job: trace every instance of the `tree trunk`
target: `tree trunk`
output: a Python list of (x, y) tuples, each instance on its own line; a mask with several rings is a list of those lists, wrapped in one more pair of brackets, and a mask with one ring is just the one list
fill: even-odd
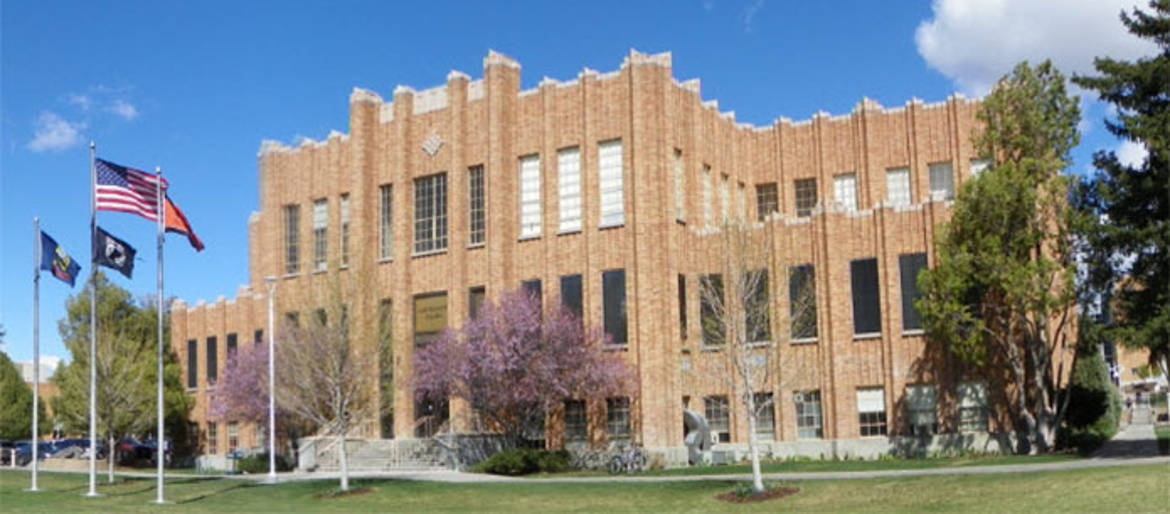
[(108, 467), (108, 483), (113, 484), (115, 480), (114, 469), (115, 457), (118, 450), (113, 437), (110, 437), (107, 455)]
[(346, 429), (343, 427), (339, 436), (339, 457), (341, 473), (340, 480), (340, 489), (344, 492), (349, 491), (349, 485), (348, 468), (346, 442)]
[(757, 494), (765, 492), (762, 477), (757, 436), (755, 429), (757, 414), (754, 408), (749, 408), (749, 451), (752, 468), (753, 484), (753, 489)]

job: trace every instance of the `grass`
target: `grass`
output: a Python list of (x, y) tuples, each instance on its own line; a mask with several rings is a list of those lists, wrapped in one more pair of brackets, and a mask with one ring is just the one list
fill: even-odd
[[(769, 474), (823, 472), (879, 471), (890, 470), (910, 470), (992, 465), (1037, 464), (1078, 460), (1080, 456), (1068, 453), (1032, 456), (1020, 455), (993, 455), (962, 457), (914, 459), (863, 460), (766, 461), (761, 463), (762, 472)], [(721, 466), (697, 466), (685, 468), (648, 471), (638, 476), (682, 476), (746, 474), (751, 473), (750, 463)], [(552, 478), (586, 476), (605, 476), (609, 473), (597, 471), (579, 471), (575, 472), (529, 475), (536, 478)]]
[(45, 473), (41, 477), (43, 493), (27, 493), (28, 473), (23, 471), (0, 471), (0, 510), (6, 513), (29, 512), (266, 512), (504, 512), (511, 514), (534, 512), (721, 512), (725, 511), (844, 512), (1156, 512), (1165, 509), (1165, 484), (1170, 482), (1170, 467), (1154, 465), (1034, 473), (778, 483), (798, 486), (803, 490), (790, 497), (763, 503), (732, 505), (715, 500), (715, 495), (733, 490), (733, 482), (601, 483), (553, 484), (537, 481), (485, 484), (454, 484), (377, 480), (354, 480), (352, 488), (369, 488), (368, 494), (335, 496), (336, 481), (316, 481), (267, 486), (223, 478), (183, 478), (168, 481), (167, 497), (176, 503), (162, 507), (149, 504), (154, 497), (154, 483), (148, 479), (131, 479), (100, 487), (101, 499), (82, 498), (86, 485), (85, 475)]
[(1160, 451), (1162, 455), (1170, 455), (1170, 426), (1156, 426), (1155, 431)]

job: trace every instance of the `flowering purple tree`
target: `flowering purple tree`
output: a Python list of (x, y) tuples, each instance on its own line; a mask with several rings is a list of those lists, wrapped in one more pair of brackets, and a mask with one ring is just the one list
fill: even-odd
[(605, 352), (605, 337), (600, 330), (586, 328), (578, 317), (563, 308), (543, 314), (537, 297), (516, 290), (483, 305), (476, 318), (467, 320), (460, 331), (448, 330), (436, 341), (420, 349), (415, 356), (413, 381), (416, 394), (421, 399), (442, 401), (452, 397), (461, 399), (502, 432), (513, 445), (521, 445), (527, 436), (543, 427), (545, 414), (567, 400), (606, 397), (628, 390), (636, 374), (617, 352)]
[(229, 356), (227, 366), (217, 382), (214, 390), (210, 395), (210, 417), (220, 421), (240, 421), (266, 425), (269, 405), (268, 394), (268, 350), (266, 344), (261, 344), (248, 351), (238, 350)]

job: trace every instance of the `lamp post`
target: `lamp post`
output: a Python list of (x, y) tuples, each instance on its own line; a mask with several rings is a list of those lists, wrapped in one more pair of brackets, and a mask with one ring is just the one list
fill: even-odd
[(274, 325), (274, 295), (277, 285), (277, 278), (273, 276), (265, 277), (268, 294), (268, 328), (269, 332), (268, 345), (269, 413), (269, 431), (268, 435), (269, 451), (269, 468), (268, 481), (275, 484), (277, 480), (275, 464), (275, 441), (276, 437), (275, 428), (275, 369), (274, 360), (275, 356), (274, 349), (275, 332)]

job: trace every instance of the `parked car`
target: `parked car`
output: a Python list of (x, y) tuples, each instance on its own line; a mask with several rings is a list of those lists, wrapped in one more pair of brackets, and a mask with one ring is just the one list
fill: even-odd
[[(142, 444), (149, 449), (149, 459), (152, 466), (157, 464), (157, 442), (153, 439), (149, 439)], [(164, 467), (170, 467), (172, 460), (172, 453), (173, 447), (169, 438), (164, 441)]]
[(132, 437), (127, 437), (118, 443), (118, 457), (121, 462), (128, 464), (143, 461), (147, 461), (151, 460), (153, 451), (151, 448)]
[(15, 445), (12, 441), (4, 440), (0, 440), (0, 465), (8, 466), (10, 464), (12, 456), (12, 451), (15, 447)]
[[(87, 458), (88, 454), (90, 439), (80, 438), (71, 438), (67, 439), (61, 439), (53, 442), (54, 452), (52, 457), (59, 458)], [(100, 441), (97, 446), (98, 450), (97, 459), (104, 459), (107, 453), (107, 446)]]
[[(16, 443), (15, 447), (16, 451), (16, 465), (21, 466), (28, 465), (32, 460), (32, 445), (30, 441), (21, 441)], [(43, 460), (49, 458), (53, 453), (53, 449), (51, 443), (41, 442), (38, 446), (37, 450), (38, 460)]]

